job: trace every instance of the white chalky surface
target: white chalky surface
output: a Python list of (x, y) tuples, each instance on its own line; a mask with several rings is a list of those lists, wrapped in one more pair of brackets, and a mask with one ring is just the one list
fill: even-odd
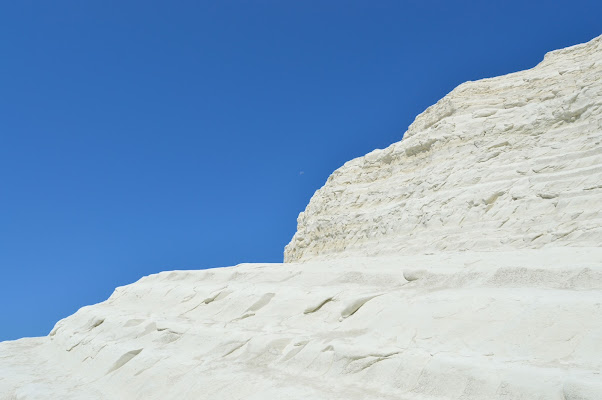
[(162, 272), (117, 289), (106, 302), (86, 307), (58, 323), (48, 336), (0, 343), (0, 399), (397, 399), (426, 400), (446, 399), (602, 400), (602, 36), (588, 43), (549, 53), (541, 64), (531, 70), (463, 84), (415, 119), (402, 141), (344, 164), (317, 193), (299, 218), (297, 233), (285, 251), (286, 264), (248, 264), (211, 270)]
[(400, 142), (348, 162), (332, 174), (324, 187), (315, 193), (305, 211), (298, 217), (298, 231), (285, 249), (285, 262), (354, 255), (413, 254), (428, 251), (464, 250), (491, 250), (556, 246), (600, 246), (602, 238), (602, 36), (586, 44), (552, 52), (536, 68), (499, 77), (464, 83), (417, 117)]

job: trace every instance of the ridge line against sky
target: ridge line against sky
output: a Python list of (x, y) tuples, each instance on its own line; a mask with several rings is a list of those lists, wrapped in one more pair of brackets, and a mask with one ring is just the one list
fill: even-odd
[(566, 4), (509, 1), (502, 4), (455, 4), (432, 2), (327, 2), (227, 1), (214, 4), (190, 2), (116, 2), (90, 3), (62, 1), (49, 3), (17, 2), (0, 5), (1, 97), (0, 195), (1, 340), (47, 334), (55, 322), (85, 305), (105, 300), (116, 287), (161, 270), (223, 266), (246, 262), (281, 262), (283, 248), (295, 232), (297, 215), (331, 172), (348, 160), (398, 141), (414, 117), (462, 82), (533, 68), (546, 52), (591, 40), (602, 33), (602, 5), (594, 1), (577, 1)]

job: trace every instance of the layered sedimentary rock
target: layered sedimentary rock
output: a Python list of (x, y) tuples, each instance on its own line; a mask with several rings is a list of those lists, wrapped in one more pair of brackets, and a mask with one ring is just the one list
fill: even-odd
[(0, 343), (0, 399), (424, 399), (519, 399), (598, 400), (602, 398), (602, 78), (602, 40), (602, 36), (589, 43), (550, 53), (535, 69), (461, 85), (418, 117), (400, 142), (347, 163), (333, 174), (299, 217), (297, 232), (285, 251), (285, 264), (249, 264), (203, 271), (174, 271), (148, 276), (133, 284), (116, 289), (108, 301), (82, 309), (58, 323), (48, 336)]
[(533, 69), (490, 79), (464, 83), (417, 117), (401, 141), (387, 148), (350, 161), (331, 175), (323, 188), (317, 191), (304, 212), (299, 215), (297, 232), (285, 250), (285, 261), (301, 261), (315, 258), (394, 253), (411, 254), (424, 251), (535, 248), (546, 246), (596, 246), (602, 243), (602, 102), (602, 40), (598, 38), (586, 44), (548, 53), (542, 62)]

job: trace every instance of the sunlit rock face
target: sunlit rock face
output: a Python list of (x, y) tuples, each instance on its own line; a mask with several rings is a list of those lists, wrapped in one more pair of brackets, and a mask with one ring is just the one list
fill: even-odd
[(332, 175), (299, 218), (299, 230), (285, 251), (285, 264), (248, 264), (203, 271), (171, 271), (145, 277), (133, 284), (118, 288), (107, 301), (85, 308), (57, 323), (48, 336), (0, 343), (0, 400), (31, 399), (248, 399), (545, 400), (602, 400), (602, 40), (601, 36), (589, 43), (549, 53), (541, 64), (531, 70), (462, 85), (418, 117), (400, 142), (347, 163)]
[(464, 83), (417, 117), (400, 142), (348, 162), (332, 174), (323, 188), (317, 191), (304, 212), (299, 215), (297, 232), (285, 250), (285, 262), (355, 255), (410, 254), (432, 251), (537, 248), (544, 246), (598, 246), (602, 241), (602, 40), (598, 38), (586, 44), (548, 53), (540, 64), (532, 69), (494, 78)]

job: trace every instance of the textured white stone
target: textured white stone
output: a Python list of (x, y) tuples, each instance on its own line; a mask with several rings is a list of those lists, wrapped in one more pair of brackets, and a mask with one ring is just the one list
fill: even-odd
[(286, 264), (249, 264), (203, 271), (172, 271), (149, 276), (115, 291), (106, 302), (84, 308), (58, 323), (48, 336), (0, 343), (0, 400), (29, 399), (455, 399), (602, 400), (602, 40), (601, 36), (589, 43), (549, 53), (541, 64), (531, 70), (462, 85), (418, 117), (401, 142), (349, 162), (333, 174), (299, 217), (299, 230), (285, 251)]
[(332, 174), (323, 188), (317, 191), (304, 212), (299, 215), (297, 232), (285, 250), (285, 262), (355, 255), (412, 254), (431, 251), (536, 248), (544, 246), (600, 246), (602, 238), (602, 37), (588, 43), (548, 53), (540, 64), (532, 69), (494, 78), (464, 83), (417, 117), (400, 142), (348, 162)]
[[(602, 248), (573, 248), (567, 247), (496, 252), (449, 252), (427, 255), (335, 259), (299, 264), (250, 264), (212, 270), (163, 272), (117, 290), (106, 302), (80, 309), (76, 314), (58, 323), (48, 337), (0, 343), (0, 399), (369, 399), (600, 399), (602, 394)], [(411, 282), (403, 277), (412, 274)]]

